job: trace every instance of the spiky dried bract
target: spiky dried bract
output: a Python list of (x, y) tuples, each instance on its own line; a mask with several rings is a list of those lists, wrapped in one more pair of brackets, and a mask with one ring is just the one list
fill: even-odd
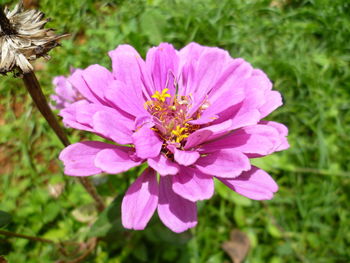
[(44, 28), (49, 19), (44, 17), (44, 14), (38, 10), (25, 10), (22, 1), (17, 4), (13, 10), (9, 10), (6, 6), (4, 12), (10, 26), (10, 30), (5, 29), (3, 25), (0, 29), (0, 73), (5, 74), (12, 71), (18, 67), (23, 73), (27, 73), (33, 70), (33, 67), (29, 61), (33, 61), (40, 57), (48, 57), (47, 53), (52, 49), (59, 45), (58, 41), (68, 35), (56, 35), (53, 29), (46, 29)]

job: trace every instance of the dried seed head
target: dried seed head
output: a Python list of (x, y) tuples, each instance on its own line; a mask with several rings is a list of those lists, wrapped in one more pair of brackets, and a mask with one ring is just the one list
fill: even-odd
[(19, 68), (23, 73), (27, 73), (33, 70), (33, 68), (29, 61), (33, 61), (40, 57), (44, 57), (49, 58), (47, 54), (49, 51), (59, 45), (58, 41), (68, 35), (56, 35), (53, 29), (45, 29), (44, 26), (50, 19), (44, 19), (44, 14), (38, 10), (24, 10), (22, 1), (20, 1), (13, 10), (9, 10), (6, 6), (4, 10), (0, 7), (0, 73), (5, 74)]

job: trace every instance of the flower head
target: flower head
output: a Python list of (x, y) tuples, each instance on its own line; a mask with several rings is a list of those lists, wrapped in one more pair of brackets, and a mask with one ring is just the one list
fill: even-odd
[(33, 61), (40, 57), (48, 57), (47, 53), (52, 49), (59, 45), (58, 41), (68, 35), (58, 35), (54, 34), (53, 30), (43, 28), (50, 19), (44, 19), (44, 14), (38, 10), (24, 10), (22, 1), (20, 1), (12, 11), (5, 7), (5, 11), (0, 8), (0, 73), (5, 74), (12, 71), (18, 67), (22, 72), (27, 73), (33, 70), (33, 68), (29, 61)]
[(87, 141), (74, 144), (64, 149), (59, 158), (64, 162), (66, 175), (85, 176), (101, 173), (120, 173), (146, 162), (149, 166), (128, 189), (122, 203), (122, 222), (124, 227), (132, 229), (144, 229), (156, 209), (163, 223), (175, 232), (181, 232), (197, 225), (196, 201), (212, 198), (214, 191), (213, 179), (216, 178), (236, 192), (249, 198), (258, 200), (271, 199), (278, 188), (272, 178), (264, 171), (250, 164), (249, 158), (258, 158), (289, 147), (286, 137), (288, 130), (283, 124), (261, 120), (282, 104), (281, 95), (276, 91), (272, 91), (272, 84), (261, 70), (253, 69), (251, 65), (242, 59), (234, 59), (224, 50), (212, 47), (207, 47), (192, 43), (177, 52), (171, 44), (163, 43), (148, 51), (145, 62), (130, 45), (122, 45), (109, 53), (112, 60), (113, 73), (98, 65), (93, 65), (84, 70), (75, 72), (68, 80), (86, 99), (71, 104), (60, 112), (64, 122), (67, 126), (95, 133), (112, 142)]
[[(55, 94), (54, 94), (50, 96), (54, 103), (54, 104), (50, 106), (54, 109), (60, 110), (79, 100), (84, 99), (84, 98), (76, 88), (69, 82), (69, 78), (67, 78), (64, 76), (58, 76), (53, 79), (52, 83), (55, 87)], [(75, 69), (72, 68), (70, 73), (74, 73)]]

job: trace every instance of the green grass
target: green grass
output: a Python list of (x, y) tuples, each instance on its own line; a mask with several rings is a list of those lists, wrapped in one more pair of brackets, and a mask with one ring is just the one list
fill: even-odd
[[(13, 222), (6, 228), (12, 231), (54, 239), (80, 241), (91, 235), (105, 236), (96, 251), (86, 262), (207, 262), (214, 263), (229, 262), (229, 258), (221, 248), (221, 244), (228, 239), (230, 230), (237, 228), (247, 233), (251, 241), (251, 248), (245, 263), (281, 263), (290, 262), (331, 263), (350, 262), (350, 209), (350, 146), (350, 44), (350, 5), (347, 0), (304, 0), (287, 1), (204, 0), (200, 1), (180, 0), (80, 1), (62, 0), (58, 1), (40, 0), (41, 9), (54, 20), (49, 24), (60, 32), (69, 32), (73, 37), (62, 42), (62, 46), (51, 52), (52, 60), (39, 63), (37, 74), (48, 96), (52, 92), (51, 77), (61, 74), (68, 74), (70, 66), (83, 67), (96, 63), (111, 67), (106, 53), (121, 43), (130, 43), (144, 56), (148, 48), (163, 41), (170, 42), (178, 49), (191, 41), (227, 49), (233, 57), (242, 57), (265, 71), (274, 82), (274, 88), (283, 94), (285, 105), (267, 118), (284, 123), (289, 127), (291, 149), (257, 161), (257, 165), (269, 171), (281, 188), (273, 200), (264, 203), (241, 198), (217, 185), (215, 197), (199, 204), (199, 223), (196, 229), (181, 235), (172, 234), (154, 218), (148, 230), (126, 234), (118, 226), (118, 205), (106, 218), (104, 224), (113, 228), (103, 229), (90, 228), (96, 217), (93, 212), (83, 212), (91, 203), (91, 199), (74, 179), (63, 175), (61, 165), (57, 159), (61, 145), (26, 94), (21, 80), (10, 77), (0, 77), (0, 209), (13, 215)], [(0, 253), (11, 262), (39, 262), (57, 262), (60, 255), (53, 246), (20, 239), (10, 239), (0, 236)], [(121, 197), (130, 183), (137, 175), (138, 169), (122, 175), (105, 175), (107, 182), (98, 186), (99, 193), (110, 202), (116, 196)], [(65, 184), (64, 192), (56, 199), (49, 193), (48, 185)], [(69, 131), (72, 141), (77, 141), (86, 134), (76, 131)]]

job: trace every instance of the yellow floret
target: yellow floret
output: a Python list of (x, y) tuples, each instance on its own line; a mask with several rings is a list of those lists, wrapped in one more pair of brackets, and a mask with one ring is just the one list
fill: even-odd
[(172, 96), (168, 93), (167, 93), (169, 89), (165, 88), (166, 89), (163, 89), (161, 93), (158, 91), (155, 92), (152, 96), (152, 98), (154, 98), (162, 102), (165, 102), (166, 98), (170, 98)]

